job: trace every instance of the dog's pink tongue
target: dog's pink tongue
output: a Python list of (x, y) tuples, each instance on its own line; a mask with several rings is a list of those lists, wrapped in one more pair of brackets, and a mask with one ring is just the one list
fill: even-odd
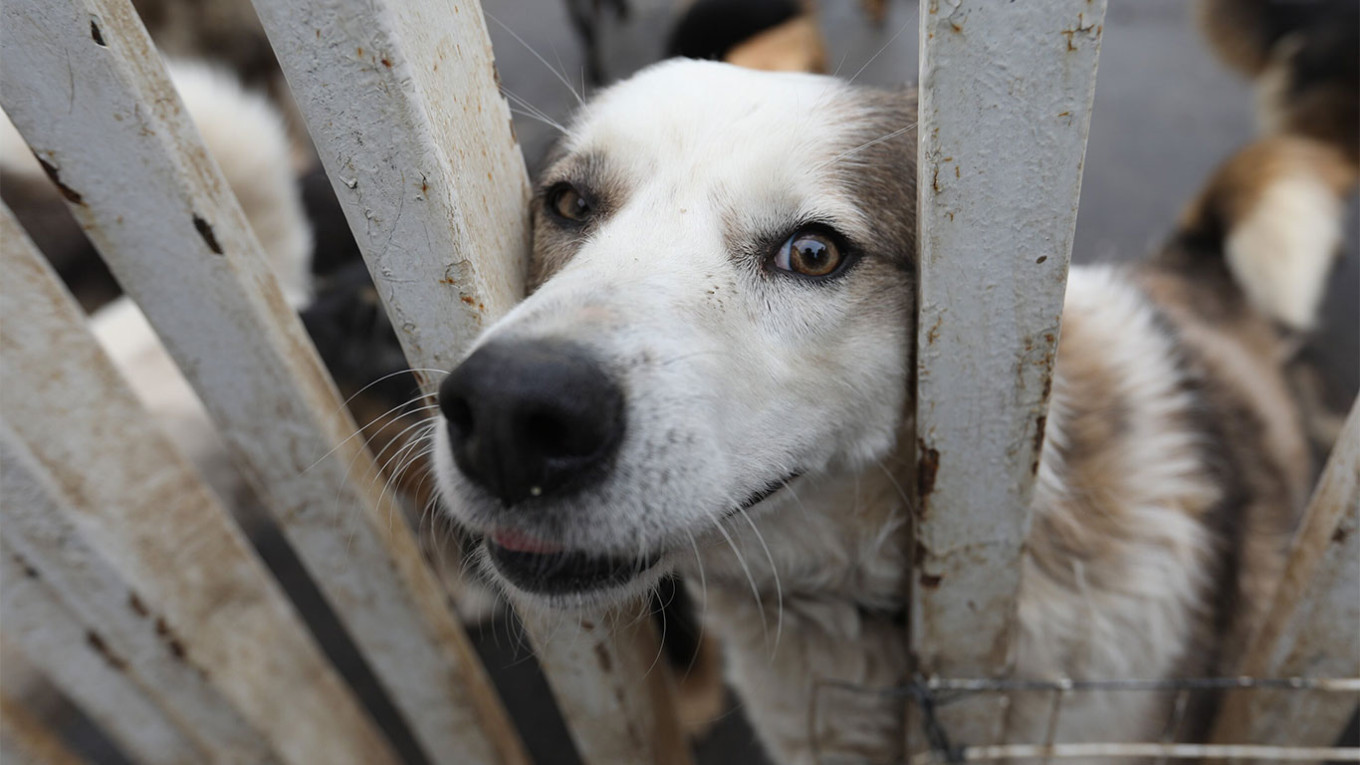
[(498, 545), (510, 551), (537, 554), (551, 554), (561, 552), (564, 548), (560, 545), (531, 537), (515, 530), (498, 530), (492, 534), (493, 541)]

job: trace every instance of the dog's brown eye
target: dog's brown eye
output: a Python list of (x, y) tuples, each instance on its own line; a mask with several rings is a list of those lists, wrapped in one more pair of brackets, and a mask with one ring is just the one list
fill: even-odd
[(589, 203), (575, 188), (568, 184), (561, 184), (550, 191), (547, 201), (552, 210), (561, 218), (575, 222), (582, 222), (589, 218), (593, 211)]
[(775, 268), (811, 277), (819, 277), (831, 275), (840, 267), (844, 259), (835, 241), (826, 235), (812, 231), (797, 232), (783, 244), (774, 259)]

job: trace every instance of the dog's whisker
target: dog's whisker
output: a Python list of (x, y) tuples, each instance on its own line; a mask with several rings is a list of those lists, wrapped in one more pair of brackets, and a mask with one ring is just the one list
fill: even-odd
[(668, 625), (666, 609), (670, 602), (660, 603), (658, 583), (651, 586), (649, 594), (645, 602), (649, 603), (655, 599), (659, 605), (657, 611), (647, 607), (642, 618), (649, 618), (654, 615), (659, 615), (661, 624), (659, 637), (657, 641), (657, 651), (651, 663), (643, 675), (644, 680), (649, 677), (664, 655)]
[(518, 109), (512, 106), (509, 110), (513, 114), (528, 118), (555, 129), (564, 135), (567, 133), (566, 129), (554, 121), (540, 116), (522, 109)]
[(884, 52), (895, 42), (908, 27), (913, 25), (918, 21), (914, 18), (908, 18), (898, 30), (851, 76), (845, 83), (851, 84)]
[[(699, 625), (698, 639), (696, 643), (696, 649), (692, 654), (686, 668), (686, 674), (692, 671), (702, 645), (706, 627), (706, 615), (708, 603), (708, 593), (706, 575), (701, 554), (693, 533), (686, 529), (685, 533), (694, 553), (701, 583), (701, 601), (700, 612), (697, 616)], [(681, 586), (685, 586), (682, 581)]]
[(502, 85), (502, 93), (515, 104), (525, 110), (526, 115), (557, 129), (561, 133), (565, 134), (567, 130), (562, 124), (552, 118), (548, 113), (534, 105), (526, 99), (516, 94)]
[(539, 61), (563, 84), (576, 99), (579, 106), (584, 106), (584, 100), (581, 94), (576, 90), (567, 77), (551, 66), (548, 61), (531, 46), (517, 33), (498, 19), (492, 14), (484, 10), (484, 15), (509, 34)]
[[(304, 473), (310, 471), (354, 438), (364, 433), (367, 428), (398, 411), (403, 409), (425, 398), (424, 394), (419, 394), (371, 419), (368, 423), (357, 426), (356, 430), (333, 447), (305, 469)], [(429, 410), (438, 408), (437, 403), (412, 409), (410, 413)], [(351, 396), (350, 401), (355, 397)]]
[(549, 120), (552, 116), (523, 97), (506, 87), (502, 86), (501, 93), (514, 104), (539, 117)]
[[(381, 472), (386, 477), (377, 499), (377, 504), (381, 507), (388, 491), (400, 480), (401, 472), (405, 468), (406, 462), (400, 463), (397, 469), (389, 471), (388, 467), (393, 461), (407, 457), (419, 450), (422, 443), (421, 439), (412, 439), (393, 454), (382, 467)], [(396, 514), (396, 508), (389, 508), (387, 519), (389, 530), (391, 530), (393, 519)]]
[(769, 641), (768, 624), (761, 594), (749, 566), (729, 533), (720, 519), (715, 526), (732, 550), (749, 584), (761, 617), (763, 639), (768, 645)]
[(819, 170), (827, 166), (843, 160), (863, 150), (892, 139), (916, 128), (918, 123), (913, 123), (861, 144), (851, 149), (842, 152), (815, 166), (813, 170)]
[(883, 472), (895, 489), (902, 501), (904, 510), (910, 510), (915, 504), (900, 484), (890, 469), (885, 465), (883, 460), (879, 459), (876, 464)]
[(738, 507), (738, 515), (744, 519), (750, 527), (764, 551), (770, 565), (776, 591), (777, 610), (775, 640), (771, 652), (772, 661), (778, 648), (782, 634), (783, 606), (782, 584), (776, 564), (768, 544), (745, 508)]

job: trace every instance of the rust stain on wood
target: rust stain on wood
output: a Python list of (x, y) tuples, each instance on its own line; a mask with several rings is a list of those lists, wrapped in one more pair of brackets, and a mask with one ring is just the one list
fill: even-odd
[(35, 154), (35, 157), (45, 173), (56, 186), (63, 197), (70, 203), (85, 205), (82, 195), (62, 182), (59, 176), (59, 169), (41, 157)]
[(86, 642), (113, 669), (120, 672), (125, 671), (128, 666), (126, 660), (112, 651), (99, 634), (91, 630), (86, 632)]
[(928, 497), (933, 493), (940, 462), (939, 451), (928, 446), (923, 439), (918, 439), (918, 460), (917, 473), (918, 495), (921, 501), (919, 513), (924, 515)]

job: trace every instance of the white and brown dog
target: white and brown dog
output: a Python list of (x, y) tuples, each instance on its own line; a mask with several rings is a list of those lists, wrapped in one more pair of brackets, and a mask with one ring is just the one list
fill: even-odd
[[(682, 572), (727, 652), (728, 674), (767, 749), (779, 762), (811, 762), (813, 745), (877, 762), (901, 759), (904, 715), (899, 702), (870, 695), (826, 709), (815, 732), (808, 711), (820, 679), (877, 687), (902, 684), (911, 673), (901, 613), (909, 560), (910, 500), (897, 487), (912, 445), (908, 395), (914, 352), (915, 239), (914, 94), (867, 89), (817, 75), (757, 72), (710, 62), (676, 61), (657, 65), (599, 95), (576, 117), (542, 177), (534, 202), (533, 293), (485, 333), (441, 386), (436, 467), (448, 510), (481, 536), (484, 565), (513, 597), (531, 607), (590, 608), (643, 594), (667, 570)], [(1310, 482), (1309, 449), (1282, 370), (1290, 334), (1311, 324), (1340, 234), (1341, 199), (1355, 178), (1354, 164), (1331, 144), (1278, 137), (1229, 161), (1159, 255), (1131, 268), (1080, 267), (1072, 269), (1020, 594), (1017, 670), (1026, 676), (1092, 678), (1200, 676), (1231, 668), (1243, 631), (1264, 605)], [(1062, 740), (1156, 740), (1166, 719), (1167, 698), (1109, 694), (1065, 711)], [(1039, 725), (1048, 703), (1016, 712), (1012, 728)]]

